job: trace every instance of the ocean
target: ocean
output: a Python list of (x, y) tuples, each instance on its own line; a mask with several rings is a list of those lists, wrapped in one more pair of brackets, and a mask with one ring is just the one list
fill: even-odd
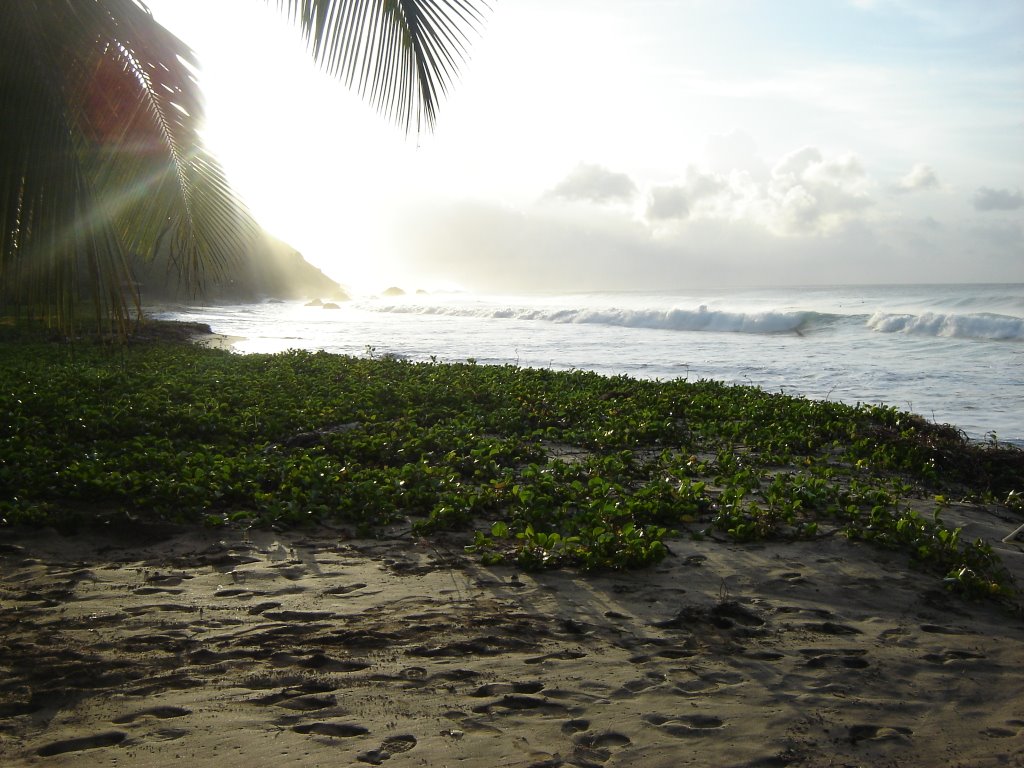
[(152, 317), (207, 322), (215, 332), (234, 338), (233, 349), (240, 353), (275, 352), (291, 349), (321, 350), (346, 355), (388, 355), (413, 361), (460, 362), (585, 370), (650, 379), (710, 379), (757, 386), (771, 392), (851, 403), (883, 404), (916, 413), (935, 422), (953, 424), (976, 440), (992, 439), (1024, 445), (1024, 284), (996, 285), (971, 284), (825, 287), (524, 295), (430, 294), (360, 298), (330, 309), (299, 302), (152, 308)]

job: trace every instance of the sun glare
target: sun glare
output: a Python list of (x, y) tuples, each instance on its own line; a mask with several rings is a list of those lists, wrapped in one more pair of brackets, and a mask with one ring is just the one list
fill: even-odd
[[(415, 150), (415, 139), (407, 139), (343, 84), (321, 72), (312, 61), (300, 37), (275, 10), (249, 0), (221, 0), (217, 3), (161, 0), (150, 4), (155, 16), (194, 49), (202, 65), (199, 76), (206, 102), (205, 141), (223, 164), (231, 182), (266, 231), (296, 247), (309, 261), (343, 284), (358, 290), (378, 290), (387, 278), (382, 250), (380, 205), (397, 196), (397, 174), (404, 157)], [(245, 18), (245, 34), (237, 33), (238, 21)]]

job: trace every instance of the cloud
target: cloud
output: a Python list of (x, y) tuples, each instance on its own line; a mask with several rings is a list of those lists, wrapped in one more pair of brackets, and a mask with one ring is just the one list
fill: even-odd
[(815, 147), (804, 147), (783, 157), (772, 170), (772, 176), (778, 179), (791, 178), (795, 180), (802, 176), (806, 171), (814, 165), (823, 162), (821, 151)]
[(728, 185), (725, 179), (719, 175), (702, 173), (692, 165), (687, 168), (686, 179), (686, 186), (690, 199), (695, 200), (712, 197), (725, 190)]
[(856, 218), (873, 203), (868, 193), (871, 183), (859, 159), (851, 153), (828, 158), (818, 147), (804, 147), (784, 156), (762, 180), (755, 179), (748, 171), (734, 169), (728, 174), (706, 173), (691, 165), (687, 169), (685, 179), (674, 185), (654, 187), (649, 193), (645, 217), (653, 225), (690, 220), (746, 221), (779, 235), (813, 235), (828, 232)]
[(766, 223), (769, 228), (779, 234), (818, 234), (829, 231), (850, 220), (857, 214), (874, 203), (867, 193), (870, 183), (858, 158), (850, 153), (827, 160), (817, 147), (804, 147), (783, 157), (772, 170), (766, 193), (769, 214), (773, 206), (775, 213)]
[(1007, 189), (994, 189), (986, 187), (981, 187), (976, 192), (973, 199), (973, 205), (976, 210), (981, 211), (1010, 210), (1017, 210), (1024, 207), (1024, 196), (1019, 189), (1013, 192)]
[(660, 221), (676, 219), (685, 219), (689, 214), (689, 204), (685, 188), (680, 186), (655, 187), (651, 190), (646, 211), (647, 218), (653, 221)]
[[(1024, 282), (1024, 264), (1020, 259), (1024, 225), (985, 222), (983, 230), (966, 222), (937, 222), (921, 218), (851, 216), (837, 219), (826, 229), (819, 227), (828, 207), (812, 186), (792, 185), (783, 200), (772, 201), (763, 221), (751, 216), (728, 218), (706, 215), (705, 204), (726, 201), (736, 206), (734, 178), (729, 178), (729, 187), (711, 198), (691, 202), (688, 216), (668, 222), (635, 219), (628, 210), (587, 207), (579, 209), (538, 203), (524, 208), (440, 201), (428, 207), (418, 207), (399, 219), (401, 226), (382, 227), (394, 240), (389, 267), (410, 281), (442, 278), (470, 289), (496, 292), (623, 289), (652, 290), (700, 286), (917, 282), (926, 279), (941, 282)], [(674, 195), (654, 198), (668, 207)], [(795, 236), (791, 233), (800, 228), (811, 234)], [(685, 190), (685, 183), (668, 189)]]
[(702, 200), (716, 197), (721, 193), (729, 191), (729, 184), (726, 178), (720, 175), (703, 173), (692, 165), (687, 168), (685, 180), (682, 184), (656, 187), (650, 191), (646, 213), (648, 219), (652, 221), (681, 220), (688, 217), (692, 208)]
[(610, 171), (602, 166), (590, 164), (580, 164), (548, 194), (553, 197), (557, 197), (569, 200), (578, 200), (602, 203), (629, 201), (636, 193), (637, 187), (627, 174)]
[(919, 163), (914, 165), (910, 172), (889, 188), (896, 194), (901, 194), (938, 189), (941, 185), (933, 169), (928, 165)]

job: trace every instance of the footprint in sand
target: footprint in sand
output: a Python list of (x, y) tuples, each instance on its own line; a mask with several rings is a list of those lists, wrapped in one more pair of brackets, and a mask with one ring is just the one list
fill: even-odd
[(425, 680), (427, 676), (427, 672), (426, 668), (418, 666), (412, 666), (401, 669), (399, 673), (400, 678), (412, 681), (421, 681)]
[(679, 695), (686, 696), (707, 692), (725, 687), (739, 685), (745, 683), (748, 679), (739, 673), (726, 671), (714, 671), (710, 672), (696, 673), (696, 679), (687, 680), (679, 683), (674, 687), (673, 692)]
[(529, 682), (495, 683), (482, 685), (468, 695), (479, 698), (515, 693), (522, 694), (532, 694), (540, 692), (544, 687), (544, 683), (537, 681), (531, 681)]
[(508, 694), (495, 701), (473, 707), (472, 712), (479, 714), (507, 714), (512, 712), (554, 714), (565, 714), (569, 711), (565, 705), (540, 697), (525, 695)]
[(263, 612), (263, 618), (274, 621), (291, 622), (308, 622), (323, 621), (335, 617), (334, 613), (330, 611), (312, 611), (288, 610), (272, 611), (268, 610)]
[(802, 628), (812, 632), (837, 636), (842, 635), (853, 635), (862, 634), (860, 630), (852, 626), (832, 621), (819, 622), (821, 623), (810, 622), (803, 624)]
[(658, 686), (665, 682), (668, 679), (663, 674), (655, 672), (650, 672), (643, 678), (628, 681), (609, 695), (614, 699), (632, 698), (642, 692)]
[(355, 583), (347, 585), (342, 585), (325, 590), (322, 594), (336, 596), (341, 596), (348, 595), (353, 592), (367, 587), (367, 583)]
[[(660, 659), (677, 660), (687, 658), (691, 658), (697, 654), (697, 651), (689, 648), (670, 647), (661, 649), (654, 653), (653, 656)], [(635, 664), (641, 664), (651, 661), (652, 657), (651, 655), (640, 655), (629, 658), (629, 662)]]
[(674, 717), (668, 717), (656, 714), (644, 715), (643, 720), (670, 735), (679, 738), (703, 737), (715, 734), (715, 731), (724, 728), (724, 722), (718, 717), (698, 714), (694, 715)]
[(953, 663), (967, 661), (982, 660), (987, 658), (985, 654), (976, 652), (956, 650), (945, 650), (940, 653), (928, 653), (921, 658), (930, 663), (947, 665)]
[(123, 609), (126, 614), (133, 616), (138, 616), (152, 612), (172, 612), (193, 613), (199, 610), (196, 606), (176, 604), (172, 603), (158, 603), (139, 606), (129, 607)]
[(146, 582), (150, 584), (158, 584), (167, 587), (172, 587), (180, 585), (183, 580), (192, 579), (192, 575), (184, 572), (167, 574), (157, 572), (146, 576)]
[(191, 710), (185, 708), (173, 706), (154, 706), (114, 718), (111, 722), (118, 724), (125, 724), (132, 723), (140, 718), (150, 717), (158, 719), (166, 719), (180, 717), (192, 714)]
[(848, 730), (848, 738), (853, 743), (869, 740), (878, 741), (909, 741), (908, 737), (913, 734), (912, 729), (904, 727), (889, 727), (870, 724), (851, 725)]
[(562, 724), (561, 729), (563, 733), (570, 734), (582, 732), (588, 730), (590, 726), (590, 721), (585, 719), (571, 719)]
[(282, 563), (269, 566), (271, 568), (276, 570), (277, 575), (289, 581), (297, 581), (303, 578), (307, 575), (307, 569), (302, 565), (298, 565), (291, 563)]
[(251, 590), (243, 588), (226, 588), (224, 589), (219, 589), (214, 593), (214, 597), (220, 598), (223, 597), (239, 597), (250, 598), (254, 595)]
[(934, 634), (962, 635), (977, 634), (973, 631), (961, 628), (930, 624), (921, 624), (920, 629), (924, 632)]
[(746, 651), (743, 655), (747, 658), (760, 661), (776, 661), (785, 658), (785, 654), (781, 652), (769, 650), (756, 650), (752, 651)]
[(371, 666), (368, 662), (350, 659), (339, 659), (328, 656), (321, 652), (315, 652), (307, 658), (298, 658), (295, 663), (302, 668), (315, 670), (323, 672), (353, 672), (365, 670)]
[(306, 735), (310, 734), (314, 735), (345, 738), (363, 735), (370, 733), (368, 728), (357, 724), (334, 722), (312, 722), (314, 723), (302, 724), (293, 726), (292, 730), (298, 733)]
[(749, 637), (762, 635), (766, 633), (765, 627), (766, 621), (752, 610), (733, 601), (725, 601), (710, 607), (694, 605), (685, 605), (670, 619), (654, 622), (653, 626), (663, 629), (682, 629), (691, 631), (709, 625), (717, 629), (729, 631), (738, 636)]
[(336, 706), (338, 702), (334, 694), (307, 694), (295, 695), (286, 689), (280, 693), (266, 696), (253, 700), (255, 704), (263, 706), (272, 705), (295, 711), (314, 711)]
[(807, 583), (807, 580), (800, 571), (786, 571), (773, 574), (770, 574), (770, 579), (776, 582), (784, 582), (788, 584), (802, 584)]
[(575, 765), (592, 765), (607, 762), (612, 756), (612, 749), (626, 746), (632, 743), (630, 738), (623, 734), (612, 731), (580, 733), (573, 738), (574, 746), (570, 762)]
[(554, 660), (574, 660), (588, 656), (585, 652), (573, 650), (564, 650), (537, 657), (533, 657), (523, 660), (527, 664), (539, 664)]
[(1017, 735), (1017, 731), (1006, 728), (996, 727), (989, 727), (979, 732), (983, 735), (992, 738), (1010, 738)]
[(803, 649), (799, 652), (808, 658), (804, 665), (812, 669), (820, 669), (833, 666), (840, 666), (850, 669), (867, 669), (870, 665), (870, 661), (865, 658), (867, 652), (862, 649), (812, 649)]
[(54, 756), (71, 752), (118, 745), (127, 738), (127, 734), (120, 731), (110, 731), (88, 736), (52, 742), (37, 749), (37, 755), (44, 757)]
[(281, 602), (271, 601), (266, 602), (262, 602), (252, 606), (248, 610), (249, 615), (258, 615), (270, 610), (281, 607)]
[(980, 733), (991, 738), (1010, 738), (1024, 733), (1024, 720), (1018, 719), (1005, 720), (1005, 725), (1010, 727), (990, 727), (982, 730)]
[(358, 761), (380, 766), (385, 760), (391, 759), (392, 755), (409, 751), (417, 745), (417, 739), (411, 735), (396, 735), (384, 739), (378, 749), (361, 753), (355, 757)]

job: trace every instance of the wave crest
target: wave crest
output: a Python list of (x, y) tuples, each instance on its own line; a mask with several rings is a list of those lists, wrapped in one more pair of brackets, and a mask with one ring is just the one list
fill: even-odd
[(1001, 341), (1024, 341), (1024, 319), (1010, 316), (988, 313), (956, 314), (927, 313), (919, 315), (876, 312), (867, 323), (869, 329), (884, 333), (901, 333), (937, 337), (966, 338)]
[(799, 333), (809, 325), (828, 318), (813, 312), (772, 310), (752, 312), (713, 310), (703, 305), (696, 309), (630, 309), (610, 307), (600, 308), (546, 308), (506, 306), (391, 304), (372, 307), (377, 311), (385, 312), (509, 319), (527, 321), (544, 321), (562, 324), (590, 324), (672, 331), (765, 334)]

